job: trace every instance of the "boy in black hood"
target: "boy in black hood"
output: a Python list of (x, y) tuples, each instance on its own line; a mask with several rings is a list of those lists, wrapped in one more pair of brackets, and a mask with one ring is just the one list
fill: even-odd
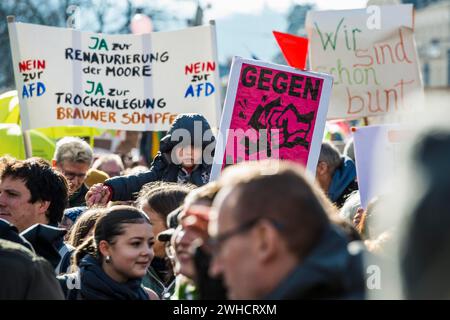
[[(211, 169), (215, 138), (212, 133), (209, 125), (207, 121), (202, 115), (193, 113), (189, 114), (180, 114), (174, 121), (166, 136), (161, 139), (160, 146), (160, 150), (154, 159), (149, 171), (133, 175), (112, 178), (105, 181), (105, 183), (92, 186), (86, 196), (87, 205), (101, 204), (105, 204), (109, 201), (125, 201), (132, 200), (135, 194), (147, 183), (155, 181), (163, 181), (183, 183), (190, 183), (198, 186), (202, 186), (208, 182)], [(211, 161), (205, 161), (204, 155), (211, 157)]]

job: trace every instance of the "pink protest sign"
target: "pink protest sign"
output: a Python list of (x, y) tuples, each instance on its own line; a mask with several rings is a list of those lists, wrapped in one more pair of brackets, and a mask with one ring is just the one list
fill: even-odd
[(235, 57), (231, 70), (229, 84), (220, 126), (220, 132), (211, 175), (213, 179), (217, 178), (224, 166), (243, 161), (260, 160), (268, 158), (283, 159), (297, 162), (305, 166), (311, 173), (315, 171), (323, 135), (328, 104), (333, 79), (328, 75), (303, 71), (289, 67)]

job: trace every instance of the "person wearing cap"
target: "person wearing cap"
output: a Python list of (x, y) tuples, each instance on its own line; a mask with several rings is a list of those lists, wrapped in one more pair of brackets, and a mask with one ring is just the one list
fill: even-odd
[(72, 267), (75, 272), (57, 277), (67, 300), (159, 300), (158, 295), (152, 290), (142, 285), (142, 278), (145, 274), (154, 256), (153, 248), (154, 236), (151, 221), (143, 211), (131, 206), (119, 205), (104, 209), (95, 224), (93, 234), (75, 250)]
[(211, 131), (210, 126), (205, 118), (199, 114), (191, 113), (193, 114), (181, 114), (177, 116), (166, 136), (161, 139), (160, 146), (160, 150), (154, 159), (149, 171), (133, 175), (116, 177), (107, 180), (102, 184), (97, 184), (90, 188), (86, 196), (86, 201), (90, 207), (95, 204), (104, 205), (109, 201), (125, 201), (132, 200), (135, 193), (139, 192), (143, 185), (150, 182), (157, 181), (163, 181), (181, 183), (189, 183), (199, 186), (206, 184), (209, 180), (214, 150), (215, 139)]
[(105, 181), (110, 178), (109, 174), (99, 169), (92, 168), (87, 171), (86, 178), (84, 182), (84, 183), (88, 189), (94, 185), (99, 183), (103, 183)]
[(178, 225), (178, 217), (181, 212), (182, 212), (183, 208), (183, 206), (181, 206), (169, 213), (166, 220), (167, 229), (159, 233), (157, 237), (158, 241), (162, 242), (165, 244), (166, 250), (167, 252), (167, 248), (170, 244), (171, 239)]
[(85, 206), (78, 206), (80, 207), (76, 207), (68, 208), (64, 210), (64, 214), (62, 220), (60, 224), (60, 227), (66, 229), (66, 230), (70, 230), (76, 221), (88, 208)]
[(350, 158), (346, 156), (342, 156), (337, 148), (328, 142), (323, 142), (322, 144), (320, 153), (316, 170), (316, 180), (318, 184), (334, 205), (340, 209), (344, 204), (348, 197), (356, 190), (358, 190), (358, 184), (356, 180), (356, 167), (354, 161)]

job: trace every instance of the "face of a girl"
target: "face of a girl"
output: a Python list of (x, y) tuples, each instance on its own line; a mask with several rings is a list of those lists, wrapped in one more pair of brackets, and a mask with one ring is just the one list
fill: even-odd
[(192, 146), (188, 145), (189, 146), (177, 146), (175, 152), (176, 152), (176, 156), (178, 160), (184, 168), (189, 168), (187, 169), (193, 168), (196, 164), (200, 164), (201, 162), (202, 154), (202, 150), (203, 149)]
[[(167, 228), (165, 220), (161, 215), (156, 212), (147, 204), (145, 204), (142, 208), (149, 217), (151, 222), (152, 222), (152, 226), (154, 234), (157, 235), (161, 232), (165, 231)], [(163, 258), (166, 256), (165, 247), (165, 243), (160, 242), (156, 238), (154, 246), (154, 253), (156, 257)]]
[(104, 271), (115, 280), (119, 282), (125, 282), (130, 279), (141, 278), (145, 275), (150, 264), (154, 256), (153, 247), (155, 241), (152, 226), (147, 223), (139, 223), (135, 224), (123, 224), (123, 230), (124, 232), (113, 240), (113, 243), (108, 246), (107, 253), (110, 257), (110, 263), (103, 262)]

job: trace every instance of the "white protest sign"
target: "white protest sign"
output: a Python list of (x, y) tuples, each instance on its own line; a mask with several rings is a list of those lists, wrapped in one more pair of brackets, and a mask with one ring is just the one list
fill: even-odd
[(404, 127), (399, 125), (377, 125), (357, 128), (354, 134), (354, 145), (357, 175), (362, 208), (367, 208), (368, 203), (376, 196), (379, 196), (393, 191), (393, 180), (403, 163), (401, 161), (406, 143), (412, 136), (411, 131)]
[(413, 32), (413, 5), (408, 5), (370, 7), (365, 9), (330, 11), (310, 11), (307, 16), (306, 26), (310, 43), (310, 50), (309, 57), (312, 70), (331, 74), (334, 78), (334, 85), (327, 119), (353, 119), (368, 116), (386, 115), (395, 111), (408, 111), (422, 106), (423, 100), (423, 89)]
[(214, 26), (203, 26), (168, 32), (158, 32), (141, 35), (111, 35), (83, 32), (76, 30), (21, 23), (8, 23), (16, 82), (20, 100), (22, 125), (25, 130), (29, 129), (55, 126), (78, 125), (102, 128), (142, 131), (150, 130), (155, 131), (167, 130), (177, 114), (193, 112), (203, 114), (212, 126), (217, 128), (220, 106), (219, 78)]

